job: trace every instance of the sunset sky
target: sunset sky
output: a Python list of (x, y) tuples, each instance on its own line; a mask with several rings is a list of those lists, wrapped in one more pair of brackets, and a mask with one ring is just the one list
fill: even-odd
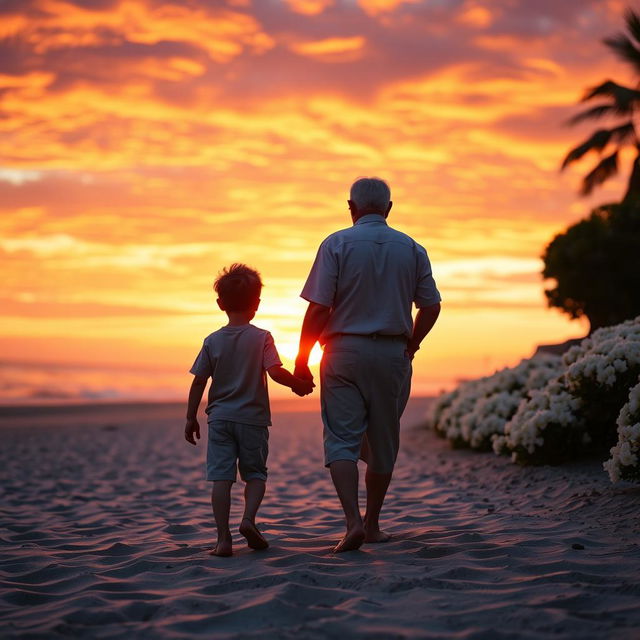
[(327, 234), (351, 224), (346, 203), (350, 182), (363, 175), (384, 177), (391, 185), (394, 207), (388, 222), (426, 246), (443, 300), (443, 315), (415, 360), (414, 392), (423, 394), (454, 386), (456, 379), (489, 373), (531, 354), (536, 345), (584, 335), (587, 327), (545, 307), (540, 255), (553, 236), (600, 204), (620, 198), (624, 182), (615, 180), (586, 200), (577, 196), (581, 177), (593, 164), (591, 157), (561, 175), (558, 170), (564, 154), (594, 128), (592, 123), (571, 129), (565, 125), (584, 90), (608, 78), (631, 83), (630, 71), (614, 59), (600, 39), (621, 30), (625, 3), (614, 0), (231, 0), (223, 1), (87, 0), (10, 0), (0, 3), (0, 305), (0, 401), (39, 398), (180, 398), (187, 392), (189, 368), (205, 335), (225, 323), (210, 286), (220, 268), (238, 260), (257, 267), (266, 283), (256, 324), (271, 330), (287, 366), (292, 364), (305, 303), (298, 297), (319, 243)]

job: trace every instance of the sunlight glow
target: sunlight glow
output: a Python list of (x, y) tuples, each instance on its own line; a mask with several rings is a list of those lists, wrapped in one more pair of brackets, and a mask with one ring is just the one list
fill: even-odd
[[(298, 349), (298, 345), (297, 342), (285, 341), (287, 342), (280, 342), (277, 346), (281, 358), (286, 366), (293, 368)], [(311, 352), (308, 364), (311, 366), (319, 365), (322, 358), (323, 351), (317, 343)]]
[[(222, 267), (240, 261), (259, 269), (265, 284), (255, 324), (271, 331), (287, 367), (292, 367), (306, 305), (299, 295), (322, 239), (352, 223), (346, 202), (350, 183), (360, 175), (379, 175), (390, 182), (394, 204), (388, 222), (426, 246), (443, 300), (442, 317), (414, 360), (414, 392), (429, 393), (453, 386), (458, 379), (486, 373), (531, 354), (537, 345), (582, 336), (587, 328), (545, 307), (540, 257), (552, 237), (602, 203), (614, 201), (623, 193), (630, 157), (621, 157), (621, 174), (585, 200), (575, 196), (582, 176), (591, 168), (591, 156), (561, 175), (558, 170), (564, 153), (591, 132), (588, 127), (565, 128), (583, 89), (623, 73), (597, 43), (620, 28), (620, 3), (541, 3), (423, 2), (419, 0), (277, 0), (267, 3), (236, 0), (219, 3), (135, 0), (83, 3), (60, 0), (33, 0), (28, 3), (4, 3), (0, 31), (7, 54), (0, 59), (0, 156), (0, 267), (2, 271), (0, 345), (3, 361), (30, 363), (15, 389), (10, 374), (0, 380), (11, 397), (46, 395), (46, 385), (55, 378), (58, 392), (65, 385), (48, 370), (69, 365), (69, 393), (83, 394), (81, 367), (111, 367), (104, 377), (93, 374), (87, 393), (126, 394), (125, 386), (151, 390), (154, 384), (127, 372), (139, 366), (170, 371), (157, 377), (158, 388), (182, 398), (191, 364), (205, 336), (227, 323), (215, 302), (211, 284)], [(322, 355), (318, 346), (311, 355), (315, 372)], [(50, 373), (34, 374), (38, 361)], [(290, 393), (272, 384), (273, 395)]]

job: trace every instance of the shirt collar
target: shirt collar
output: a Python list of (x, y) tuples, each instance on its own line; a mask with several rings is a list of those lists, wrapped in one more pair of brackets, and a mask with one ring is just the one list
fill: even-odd
[(386, 219), (382, 215), (376, 214), (367, 214), (359, 218), (355, 223), (355, 225), (363, 224), (376, 223), (381, 223), (387, 225)]

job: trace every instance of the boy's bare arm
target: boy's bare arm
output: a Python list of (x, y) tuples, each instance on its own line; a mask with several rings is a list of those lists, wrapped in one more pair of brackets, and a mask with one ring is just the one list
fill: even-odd
[(205, 389), (208, 381), (208, 377), (199, 376), (195, 375), (190, 388), (188, 402), (185, 430), (185, 439), (191, 444), (196, 445), (195, 437), (200, 440), (200, 428), (197, 419), (197, 413)]
[(415, 319), (412, 337), (408, 342), (407, 347), (407, 352), (411, 359), (419, 348), (422, 341), (431, 330), (438, 318), (441, 308), (440, 302), (433, 305), (419, 309)]
[(267, 369), (267, 372), (274, 381), (284, 386), (291, 388), (293, 392), (300, 396), (304, 396), (310, 394), (315, 386), (312, 380), (309, 380), (296, 377), (280, 365), (276, 365)]

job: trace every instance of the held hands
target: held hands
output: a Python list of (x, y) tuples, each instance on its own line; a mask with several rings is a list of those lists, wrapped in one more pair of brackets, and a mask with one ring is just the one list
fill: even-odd
[(200, 437), (200, 429), (199, 424), (196, 418), (188, 418), (185, 427), (184, 433), (186, 441), (190, 443), (195, 446), (197, 444), (194, 438), (194, 434), (199, 441)]
[(313, 375), (310, 370), (306, 362), (300, 362), (296, 361), (294, 372), (294, 376), (297, 378), (313, 382)]
[(292, 391), (301, 397), (312, 393), (314, 387), (313, 376), (309, 368), (307, 363), (300, 361), (295, 363), (294, 376), (296, 379), (296, 385), (292, 387)]
[(301, 397), (311, 394), (315, 386), (312, 379), (310, 380), (297, 377), (294, 377), (294, 383), (291, 388), (293, 392), (297, 395)]

